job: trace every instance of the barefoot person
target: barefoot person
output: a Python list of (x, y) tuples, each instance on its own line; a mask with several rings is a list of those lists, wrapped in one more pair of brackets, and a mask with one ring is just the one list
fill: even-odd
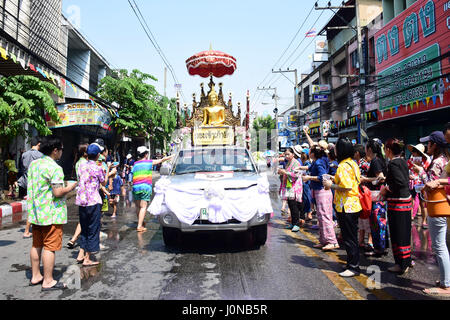
[[(53, 279), (53, 271), (55, 263), (55, 252), (60, 251), (62, 247), (63, 225), (67, 223), (67, 209), (66, 202), (64, 197), (76, 187), (76, 183), (64, 187), (64, 176), (63, 169), (55, 162), (61, 158), (63, 151), (63, 146), (61, 140), (56, 137), (51, 136), (43, 138), (41, 150), (45, 157), (32, 162), (28, 171), (28, 182), (27, 186), (28, 194), (27, 206), (28, 214), (28, 220), (32, 225), (33, 243), (30, 255), (32, 270), (32, 277), (30, 282), (30, 286), (42, 284), (42, 291), (58, 290), (67, 289), (66, 285)], [(42, 256), (44, 275), (42, 276), (40, 269), (40, 262)]]
[(131, 172), (133, 177), (133, 189), (132, 187), (133, 196), (136, 206), (136, 212), (138, 220), (137, 232), (144, 232), (148, 230), (145, 227), (144, 219), (148, 204), (151, 200), (152, 188), (152, 174), (153, 166), (170, 160), (174, 157), (172, 156), (157, 160), (149, 160), (150, 151), (147, 147), (143, 146), (137, 149), (138, 157), (138, 161), (135, 162)]
[(93, 143), (87, 148), (88, 162), (81, 164), (79, 168), (79, 187), (77, 191), (76, 204), (79, 208), (79, 217), (81, 226), (80, 247), (80, 251), (76, 261), (84, 266), (91, 266), (98, 265), (100, 262), (92, 260), (92, 254), (100, 251), (101, 206), (103, 202), (99, 192), (102, 185), (105, 187), (110, 168), (108, 166), (106, 174), (97, 164), (101, 149), (100, 145)]

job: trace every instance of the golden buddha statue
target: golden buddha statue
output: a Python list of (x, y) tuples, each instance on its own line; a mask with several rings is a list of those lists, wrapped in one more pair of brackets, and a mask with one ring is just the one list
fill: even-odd
[(217, 94), (214, 89), (214, 83), (211, 87), (211, 92), (209, 93), (208, 98), (209, 106), (204, 108), (203, 115), (203, 121), (202, 126), (212, 126), (217, 127), (225, 125), (225, 107), (218, 105), (219, 98)]

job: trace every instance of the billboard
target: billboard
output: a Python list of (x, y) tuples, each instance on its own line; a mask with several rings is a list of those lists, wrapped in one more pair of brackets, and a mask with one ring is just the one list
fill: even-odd
[(375, 35), (376, 57), (376, 72), (379, 77), (377, 82), (378, 106), (380, 113), (379, 121), (381, 121), (442, 108), (448, 107), (450, 99), (448, 91), (450, 82), (446, 75), (449, 70), (449, 61), (448, 56), (450, 41), (448, 34), (450, 23), (448, 1), (440, 0), (430, 0), (426, 1), (418, 1), (388, 23)]
[(47, 126), (50, 128), (61, 128), (75, 126), (99, 126), (107, 130), (111, 130), (110, 125), (112, 121), (112, 115), (107, 109), (103, 108), (87, 103), (79, 103), (77, 104), (65, 104), (57, 106), (58, 114), (60, 119), (60, 123), (56, 124), (47, 117)]

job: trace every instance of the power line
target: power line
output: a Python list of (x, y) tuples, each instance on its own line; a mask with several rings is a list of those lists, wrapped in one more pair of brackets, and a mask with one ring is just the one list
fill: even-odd
[[(175, 83), (175, 84), (179, 84), (179, 82), (172, 67), (157, 42), (147, 23), (145, 18), (139, 8), (136, 2), (133, 0), (133, 3), (129, 0), (128, 1), (131, 7), (148, 38), (154, 47), (166, 66), (170, 72)], [(187, 101), (181, 88), (180, 91), (184, 104)]]

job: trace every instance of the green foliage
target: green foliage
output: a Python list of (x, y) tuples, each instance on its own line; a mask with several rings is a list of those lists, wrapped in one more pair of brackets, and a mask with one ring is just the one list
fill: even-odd
[(115, 119), (111, 126), (117, 128), (119, 134), (125, 134), (129, 136), (141, 136), (150, 137), (160, 142), (169, 137), (176, 127), (176, 107), (175, 100), (171, 100), (161, 95), (156, 91), (155, 87), (148, 83), (149, 80), (156, 81), (158, 80), (151, 75), (142, 72), (138, 70), (134, 70), (130, 73), (126, 70), (118, 70), (111, 76), (107, 76), (101, 80), (97, 94), (100, 97), (104, 100), (117, 103), (120, 107), (118, 112), (120, 117)]
[(259, 132), (262, 130), (266, 130), (267, 132), (267, 145), (268, 149), (270, 146), (271, 136), (272, 130), (276, 129), (276, 120), (269, 115), (265, 117), (259, 117), (254, 120), (253, 124), (253, 128), (256, 132), (257, 142), (257, 150), (260, 151), (260, 136)]
[(63, 94), (56, 86), (51, 83), (38, 79), (37, 77), (20, 75), (0, 78), (0, 145), (5, 145), (11, 141), (15, 136), (29, 136), (29, 132), (25, 131), (25, 124), (35, 128), (41, 136), (51, 135), (51, 131), (47, 126), (45, 119), (46, 112), (54, 122), (59, 122), (57, 109), (54, 101), (51, 95), (55, 95), (62, 98)]

